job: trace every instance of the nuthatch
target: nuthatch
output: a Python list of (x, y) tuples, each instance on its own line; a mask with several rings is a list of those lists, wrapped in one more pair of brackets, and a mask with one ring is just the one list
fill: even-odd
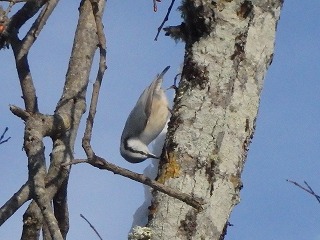
[(132, 163), (138, 163), (150, 158), (158, 158), (148, 150), (148, 145), (160, 134), (164, 127), (168, 118), (169, 112), (168, 101), (163, 89), (161, 87), (164, 75), (171, 66), (167, 66), (160, 75), (157, 75), (156, 79), (145, 89), (139, 98), (135, 106), (129, 115), (122, 133), (121, 139), (120, 152), (123, 158)]

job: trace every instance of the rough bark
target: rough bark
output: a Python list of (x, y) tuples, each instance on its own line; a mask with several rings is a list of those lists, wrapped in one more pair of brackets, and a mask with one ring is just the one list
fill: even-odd
[(261, 91), (265, 74), (272, 61), (276, 28), (282, 5), (282, 0), (266, 0), (246, 1), (240, 0), (230, 1), (184, 0), (180, 9), (185, 22), (179, 26), (179, 37), (186, 41), (184, 66), (181, 81), (174, 102), (173, 115), (170, 121), (167, 138), (158, 176), (158, 181), (178, 190), (204, 199), (203, 210), (198, 211), (184, 203), (159, 192), (154, 192), (148, 225), (152, 231), (152, 239), (198, 239), (223, 239), (226, 233), (228, 220), (233, 208), (239, 201), (239, 194), (242, 187), (241, 176), (250, 143), (254, 133)]

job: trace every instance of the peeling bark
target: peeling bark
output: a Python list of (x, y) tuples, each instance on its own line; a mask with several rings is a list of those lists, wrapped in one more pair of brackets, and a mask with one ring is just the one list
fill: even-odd
[(260, 95), (265, 74), (272, 61), (276, 28), (282, 5), (282, 0), (256, 1), (239, 0), (233, 1), (184, 0), (180, 8), (184, 21), (184, 38), (186, 42), (184, 66), (181, 81), (174, 101), (173, 114), (170, 121), (166, 143), (166, 153), (162, 157), (158, 179), (166, 185), (188, 194), (197, 196), (205, 200), (202, 211), (198, 211), (179, 201), (159, 192), (154, 193), (148, 225), (151, 228), (154, 240), (163, 239), (224, 239), (228, 219), (234, 206), (240, 201), (239, 193), (242, 187), (241, 176), (250, 143), (254, 133), (259, 104)]

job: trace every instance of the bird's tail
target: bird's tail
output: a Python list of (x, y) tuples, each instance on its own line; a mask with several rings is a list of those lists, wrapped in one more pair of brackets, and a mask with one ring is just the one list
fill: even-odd
[(168, 66), (161, 72), (160, 76), (159, 74), (157, 78), (160, 79), (158, 78), (163, 78), (164, 74), (169, 70), (170, 66)]
[(161, 73), (162, 74), (158, 74), (149, 87), (149, 91), (153, 93), (156, 91), (158, 91), (162, 88), (161, 87), (163, 81), (163, 77), (166, 72), (167, 72), (170, 67), (171, 66), (167, 66)]

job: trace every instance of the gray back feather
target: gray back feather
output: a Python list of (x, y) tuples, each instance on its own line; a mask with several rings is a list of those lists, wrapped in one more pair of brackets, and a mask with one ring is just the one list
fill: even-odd
[(134, 136), (138, 136), (144, 129), (146, 125), (151, 112), (152, 100), (156, 92), (161, 88), (163, 77), (170, 67), (171, 66), (167, 66), (161, 73), (160, 75), (157, 75), (156, 79), (146, 88), (140, 96), (135, 106), (129, 115), (124, 128), (121, 139), (128, 138)]

